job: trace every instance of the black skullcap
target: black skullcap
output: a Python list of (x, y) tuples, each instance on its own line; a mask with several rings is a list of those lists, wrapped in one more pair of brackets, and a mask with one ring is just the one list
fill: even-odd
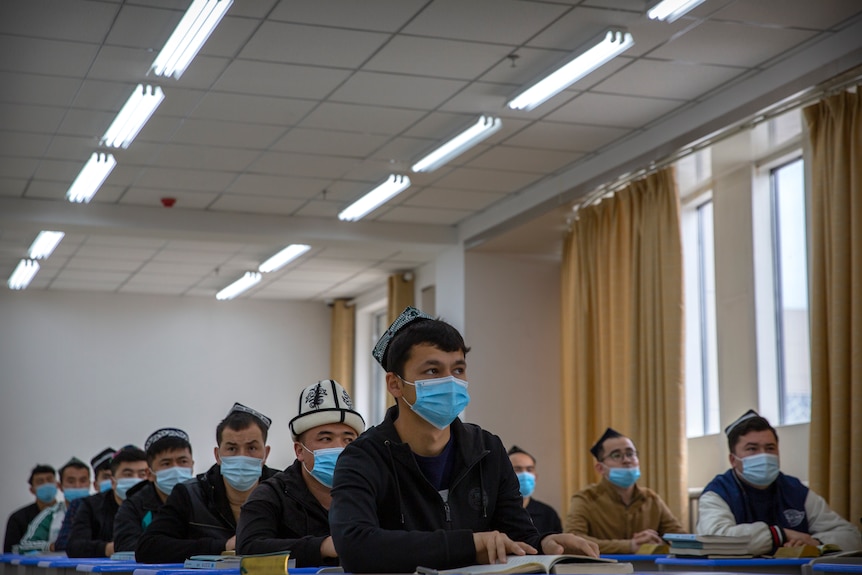
[(236, 402), (229, 411), (226, 417), (235, 412), (240, 412), (247, 413), (258, 419), (263, 424), (264, 428), (268, 430), (270, 427), (272, 422), (270, 418), (257, 411), (238, 402)]
[(757, 417), (762, 417), (754, 410), (749, 408), (749, 410), (725, 428), (725, 434), (729, 436), (733, 429), (745, 421), (749, 419)]
[(169, 437), (175, 437), (181, 439), (190, 444), (190, 440), (187, 433), (177, 428), (162, 428), (152, 433), (147, 439), (145, 443), (144, 450), (148, 452), (153, 445), (160, 440)]
[(109, 468), (111, 460), (114, 455), (115, 451), (112, 447), (108, 447), (92, 458), (90, 463), (94, 472), (98, 472), (101, 468)]
[(384, 359), (390, 343), (394, 336), (405, 326), (414, 321), (421, 319), (434, 319), (432, 316), (412, 306), (408, 306), (395, 320), (383, 334), (376, 344), (372, 352), (373, 357), (386, 369), (388, 368), (384, 364)]
[(602, 450), (602, 446), (605, 441), (612, 438), (620, 437), (624, 437), (624, 435), (613, 429), (608, 427), (603, 434), (598, 440), (590, 449), (591, 454), (597, 459), (599, 459), (599, 456)]

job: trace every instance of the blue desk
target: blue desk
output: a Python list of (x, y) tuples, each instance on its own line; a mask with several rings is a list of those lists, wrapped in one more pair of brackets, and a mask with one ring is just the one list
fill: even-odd
[[(108, 574), (119, 573), (132, 573), (137, 569), (141, 568), (158, 569), (183, 569), (183, 563), (142, 564), (143, 563), (108, 560), (108, 563), (103, 562), (92, 564), (82, 564), (77, 567), (77, 571), (89, 573), (104, 573)], [(211, 571), (209, 570), (191, 570), (197, 572)], [(218, 570), (221, 572), (231, 571), (232, 570)], [(234, 570), (238, 573), (238, 569)]]
[(862, 563), (817, 563), (811, 566), (814, 573), (820, 572), (833, 573), (862, 574)]
[(801, 575), (803, 566), (810, 562), (810, 558), (786, 558), (777, 559), (765, 558), (743, 559), (712, 559), (668, 557), (656, 559), (660, 571), (688, 572), (731, 571), (739, 573), (776, 573), (784, 575)]
[(635, 572), (654, 572), (660, 570), (655, 561), (668, 557), (665, 555), (631, 554), (601, 554), (602, 558), (614, 559), (620, 562), (627, 562), (632, 563)]
[(166, 568), (155, 565), (150, 565), (146, 567), (139, 567), (133, 571), (133, 575), (239, 575), (240, 571), (238, 567), (229, 569), (197, 569), (175, 568)]

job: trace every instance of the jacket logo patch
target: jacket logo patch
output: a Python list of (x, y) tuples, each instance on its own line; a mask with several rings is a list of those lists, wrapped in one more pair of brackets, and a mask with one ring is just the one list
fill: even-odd
[(786, 520), (791, 527), (795, 527), (799, 525), (804, 520), (805, 516), (805, 512), (803, 511), (792, 509), (786, 509), (783, 513)]
[(487, 494), (478, 487), (472, 488), (469, 493), (469, 504), (471, 508), (475, 510), (480, 511), (487, 506), (488, 498)]

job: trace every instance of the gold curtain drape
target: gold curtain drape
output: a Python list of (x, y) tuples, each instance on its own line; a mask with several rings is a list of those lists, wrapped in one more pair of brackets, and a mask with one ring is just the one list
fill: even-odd
[[(391, 324), (406, 307), (414, 305), (414, 275), (410, 272), (392, 274), (388, 277), (387, 304), (387, 315), (388, 323)], [(394, 399), (389, 393), (384, 390), (386, 394), (386, 408), (391, 407), (394, 403)]]
[(811, 149), (811, 220), (810, 294), (812, 397), (809, 454), (809, 474), (811, 487), (828, 501), (832, 509), (858, 526), (862, 514), (862, 420), (859, 416), (862, 411), (862, 94), (862, 86), (857, 86), (856, 92), (845, 92), (832, 96), (804, 109)]
[(562, 276), (562, 379), (564, 487), (567, 497), (596, 479), (589, 448), (608, 426), (630, 436), (641, 453), (642, 484), (657, 491), (685, 526), (688, 514), (683, 365), (683, 307), (682, 256), (678, 197), (673, 168), (667, 168), (635, 182), (599, 204), (581, 209), (564, 244)]
[(331, 326), (330, 377), (340, 383), (349, 394), (353, 395), (354, 354), (355, 346), (355, 307), (346, 299), (336, 299), (332, 305)]

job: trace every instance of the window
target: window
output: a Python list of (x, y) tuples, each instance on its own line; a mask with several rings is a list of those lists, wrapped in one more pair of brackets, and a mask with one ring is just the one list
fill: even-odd
[(809, 422), (811, 399), (808, 288), (806, 205), (803, 160), (797, 157), (789, 161), (768, 168), (768, 201), (761, 201), (754, 217), (763, 231), (755, 237), (768, 238), (768, 250), (759, 250), (765, 255), (758, 263), (758, 324), (758, 331), (759, 393), (761, 410), (765, 416), (784, 425)]
[(719, 409), (716, 328), (716, 307), (714, 263), (713, 207), (712, 200), (707, 200), (686, 211), (683, 216), (683, 241), (685, 273), (686, 329), (686, 401), (687, 435), (691, 437), (717, 433), (719, 429)]

